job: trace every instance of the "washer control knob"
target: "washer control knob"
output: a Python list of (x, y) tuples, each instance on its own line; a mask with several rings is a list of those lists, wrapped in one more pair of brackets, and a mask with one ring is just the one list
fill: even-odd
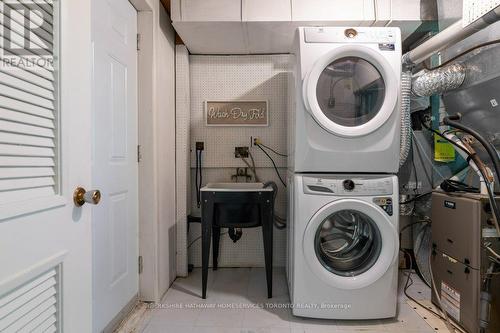
[(355, 184), (353, 180), (347, 179), (349, 180), (344, 180), (343, 182), (343, 186), (345, 190), (350, 191), (354, 190), (355, 186)]

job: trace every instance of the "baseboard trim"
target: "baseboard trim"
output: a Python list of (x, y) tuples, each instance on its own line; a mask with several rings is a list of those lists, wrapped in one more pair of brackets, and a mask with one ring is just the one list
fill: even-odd
[(116, 331), (124, 320), (126, 319), (131, 312), (135, 307), (139, 301), (138, 297), (138, 293), (132, 297), (132, 298), (125, 306), (108, 324), (102, 331), (102, 333), (112, 333)]

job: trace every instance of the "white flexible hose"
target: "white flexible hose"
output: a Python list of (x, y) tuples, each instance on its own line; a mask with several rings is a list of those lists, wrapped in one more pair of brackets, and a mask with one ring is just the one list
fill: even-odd
[(403, 71), (401, 77), (401, 117), (400, 121), (401, 125), (400, 134), (400, 161), (399, 166), (401, 167), (405, 162), (408, 158), (411, 146), (411, 126), (410, 105), (410, 101), (412, 85), (412, 76), (411, 71)]

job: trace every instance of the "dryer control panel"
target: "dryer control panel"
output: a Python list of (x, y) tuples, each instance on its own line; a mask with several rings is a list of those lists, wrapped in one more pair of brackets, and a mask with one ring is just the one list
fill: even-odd
[(337, 177), (325, 177), (303, 176), (303, 181), (304, 193), (309, 194), (347, 196), (372, 196), (393, 195), (393, 181), (391, 177), (384, 178), (360, 177), (347, 177), (343, 178)]
[(400, 33), (398, 28), (389, 28), (379, 27), (381, 28), (367, 27), (345, 28), (339, 27), (309, 27), (304, 29), (304, 38), (306, 43), (385, 43), (389, 43), (393, 44), (397, 42), (398, 37)]

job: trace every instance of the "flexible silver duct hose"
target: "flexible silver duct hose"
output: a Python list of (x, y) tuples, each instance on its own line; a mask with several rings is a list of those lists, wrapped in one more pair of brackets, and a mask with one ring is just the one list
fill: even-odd
[(435, 94), (441, 94), (444, 92), (460, 87), (464, 81), (466, 76), (466, 67), (462, 64), (458, 63), (454, 63), (447, 66), (433, 70), (425, 70), (420, 74), (416, 76), (412, 83), (412, 92), (417, 96), (431, 96)]
[(412, 82), (412, 78), (411, 71), (403, 70), (401, 78), (401, 119), (400, 142), (400, 167), (404, 164), (409, 155), (410, 150), (411, 146), (411, 126), (410, 105), (410, 101)]

